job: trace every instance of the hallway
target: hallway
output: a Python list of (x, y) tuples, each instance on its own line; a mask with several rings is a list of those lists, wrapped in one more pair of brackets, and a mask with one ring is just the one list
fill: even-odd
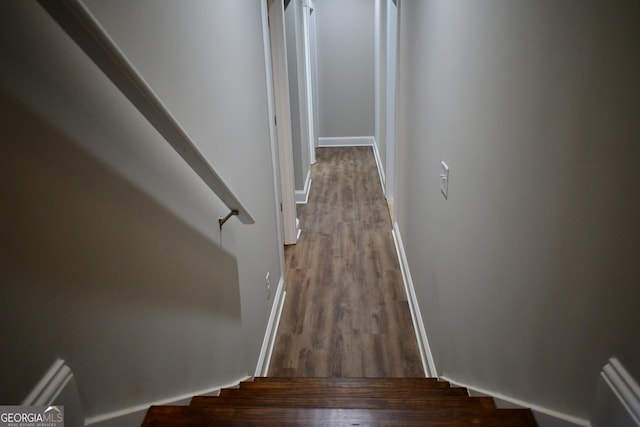
[(313, 181), (308, 204), (297, 206), (303, 232), (298, 244), (285, 248), (287, 293), (269, 371), (269, 376), (401, 377), (406, 376), (419, 377), (424, 375), (391, 232), (391, 224), (371, 148), (366, 147), (317, 148), (317, 161), (312, 172)]

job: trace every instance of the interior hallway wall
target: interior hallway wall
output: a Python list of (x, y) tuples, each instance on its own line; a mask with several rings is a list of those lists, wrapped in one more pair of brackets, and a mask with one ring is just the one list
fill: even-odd
[(0, 74), (4, 152), (2, 159), (3, 197), (1, 259), (3, 275), (0, 330), (5, 344), (1, 347), (2, 402), (19, 403), (57, 356), (63, 358), (73, 370), (87, 416), (91, 417), (224, 384), (254, 372), (272, 303), (263, 286), (268, 271), (273, 284), (281, 276), (269, 131), (261, 10), (254, 1), (206, 2), (108, 1), (87, 1), (89, 7), (213, 165), (256, 218), (256, 225), (244, 225), (234, 219), (226, 224), (221, 238), (216, 219), (229, 211), (36, 2), (5, 2), (1, 3), (0, 48), (4, 62)]
[[(447, 0), (401, 1), (399, 82), (398, 187), (396, 206), (401, 234), (438, 373), (455, 380), (587, 419), (599, 371), (610, 356), (616, 355), (635, 377), (640, 379), (639, 304), (640, 250), (640, 122), (637, 115), (640, 110), (640, 4), (634, 0), (611, 3), (592, 1), (527, 1), (511, 2)], [(439, 190), (441, 159), (450, 166), (449, 195), (446, 200)]]
[(319, 134), (319, 138), (336, 137), (373, 136), (375, 131), (374, 124), (375, 115), (374, 106), (375, 75), (374, 46), (374, 0), (320, 0), (316, 5), (317, 54), (318, 74)]

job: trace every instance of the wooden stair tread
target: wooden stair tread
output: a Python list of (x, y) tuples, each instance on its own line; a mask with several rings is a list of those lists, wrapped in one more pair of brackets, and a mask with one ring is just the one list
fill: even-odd
[(338, 384), (343, 384), (347, 385), (351, 384), (359, 386), (363, 384), (370, 386), (381, 385), (383, 386), (391, 384), (396, 385), (402, 385), (409, 384), (419, 386), (438, 386), (449, 387), (450, 385), (447, 381), (443, 381), (436, 378), (424, 377), (256, 377), (252, 380), (248, 381), (244, 381), (240, 384), (251, 383), (255, 384), (266, 383), (282, 383), (286, 384), (299, 383), (310, 383), (331, 385)]
[(467, 390), (463, 388), (451, 387), (448, 382), (443, 382), (430, 378), (308, 378), (279, 378), (259, 377), (254, 380), (240, 383), (238, 388), (232, 389), (226, 389), (221, 392), (221, 396), (233, 396), (239, 393), (255, 396), (265, 394), (273, 396), (291, 395), (315, 397), (328, 394), (335, 396), (356, 396), (367, 397), (395, 395), (408, 397), (418, 394), (425, 396), (468, 396)]
[(336, 409), (318, 408), (224, 407), (160, 406), (154, 406), (149, 409), (142, 427), (166, 426), (170, 425), (179, 427), (257, 425), (264, 426), (303, 426), (364, 424), (371, 426), (419, 426), (442, 427), (459, 427), (473, 425), (481, 425), (487, 427), (536, 427), (535, 421), (530, 410), (520, 409), (450, 408), (419, 410)]
[(400, 389), (386, 388), (382, 389), (358, 388), (325, 388), (321, 387), (307, 388), (301, 387), (261, 389), (242, 387), (237, 389), (223, 389), (220, 393), (220, 397), (230, 397), (242, 395), (258, 398), (265, 395), (277, 397), (316, 398), (324, 396), (328, 396), (350, 398), (363, 398), (386, 397), (392, 395), (408, 398), (417, 395), (428, 397), (468, 397), (467, 389), (458, 387), (450, 388), (418, 389)]
[(392, 378), (364, 377), (360, 378), (342, 377), (315, 377), (311, 378), (299, 377), (257, 377), (252, 381), (244, 381), (239, 384), (240, 388), (247, 387), (251, 388), (306, 387), (312, 386), (325, 387), (358, 388), (365, 386), (368, 388), (386, 388), (393, 387), (394, 389), (410, 387), (423, 389), (426, 388), (449, 388), (450, 384), (445, 381), (439, 381), (434, 378)]
[(192, 399), (190, 405), (199, 407), (214, 406), (263, 406), (301, 408), (332, 408), (355, 409), (403, 409), (407, 410), (443, 407), (460, 407), (465, 406), (487, 408), (496, 408), (493, 399), (488, 397), (460, 397), (456, 396), (446, 397), (417, 396), (399, 397), (391, 395), (377, 397), (345, 396), (325, 396), (309, 397), (264, 395), (260, 396), (247, 396), (240, 394), (231, 397), (197, 396)]

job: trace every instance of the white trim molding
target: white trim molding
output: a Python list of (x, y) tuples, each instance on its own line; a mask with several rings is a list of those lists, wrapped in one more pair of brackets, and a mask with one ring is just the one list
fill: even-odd
[(352, 136), (350, 137), (322, 137), (318, 138), (319, 143), (318, 147), (335, 147), (358, 146), (375, 146), (375, 140), (374, 136)]
[(378, 172), (379, 178), (381, 185), (382, 189), (382, 193), (386, 196), (386, 182), (385, 173), (380, 154), (379, 150), (378, 145), (374, 139), (373, 152)]
[(275, 343), (278, 328), (286, 296), (286, 292), (284, 284), (284, 277), (281, 275), (277, 288), (267, 326), (255, 372), (255, 376), (267, 376), (272, 353)]
[(311, 54), (311, 37), (315, 37), (315, 34), (311, 34), (311, 13), (314, 7), (312, 0), (301, 0), (300, 4), (303, 10), (302, 29), (302, 40), (296, 40), (302, 44), (302, 55), (299, 55), (304, 64), (301, 68), (299, 58), (298, 69), (303, 69), (305, 91), (299, 91), (299, 95), (305, 97), (304, 102), (306, 106), (307, 136), (309, 147), (309, 159), (312, 166), (316, 161), (315, 147), (314, 112), (313, 85), (313, 78)]
[(393, 226), (392, 232), (406, 293), (419, 349), (424, 371), (426, 377), (437, 377), (437, 373), (434, 361), (429, 344), (414, 288), (399, 228), (396, 221)]
[(71, 370), (62, 359), (57, 359), (51, 366), (25, 399), (21, 404), (26, 406), (37, 405), (50, 405), (54, 400), (67, 385), (73, 376)]
[(297, 240), (295, 189), (294, 178), (291, 117), (284, 22), (284, 0), (274, 0), (270, 1), (262, 0), (262, 7), (263, 32), (267, 83), (267, 93), (269, 101), (269, 116), (276, 115), (279, 125), (275, 125), (276, 119), (270, 122), (272, 149), (272, 158), (275, 187), (280, 190), (276, 194), (276, 206), (280, 205), (277, 215), (282, 217), (282, 225), (277, 225), (282, 228), (283, 244), (295, 244)]
[(65, 361), (61, 359), (57, 359), (46, 372), (29, 394), (23, 401), (22, 405), (29, 406), (38, 405), (36, 406), (61, 405), (65, 407), (65, 423), (69, 426), (80, 426), (85, 424), (84, 411), (75, 379), (70, 367), (66, 365)]
[[(538, 427), (591, 427), (589, 420), (573, 416), (541, 406), (527, 402), (498, 393), (479, 388), (457, 381), (446, 376), (439, 377), (453, 385), (466, 388), (471, 396), (488, 396), (493, 398), (498, 408), (530, 408), (535, 416)], [(611, 423), (607, 426), (613, 426)]]
[(304, 190), (295, 190), (295, 200), (296, 204), (306, 204), (308, 201), (312, 181), (311, 176), (311, 169), (309, 169), (305, 181)]
[(613, 356), (603, 368), (597, 385), (595, 401), (592, 416), (592, 423), (593, 427), (617, 426), (640, 426), (640, 388), (638, 384), (630, 374), (619, 361)]

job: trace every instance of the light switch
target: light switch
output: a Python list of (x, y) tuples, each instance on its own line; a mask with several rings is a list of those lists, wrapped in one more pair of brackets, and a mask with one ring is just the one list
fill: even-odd
[(440, 187), (441, 191), (445, 198), (446, 200), (448, 197), (448, 186), (449, 172), (449, 168), (446, 163), (443, 161), (441, 162), (440, 183)]

